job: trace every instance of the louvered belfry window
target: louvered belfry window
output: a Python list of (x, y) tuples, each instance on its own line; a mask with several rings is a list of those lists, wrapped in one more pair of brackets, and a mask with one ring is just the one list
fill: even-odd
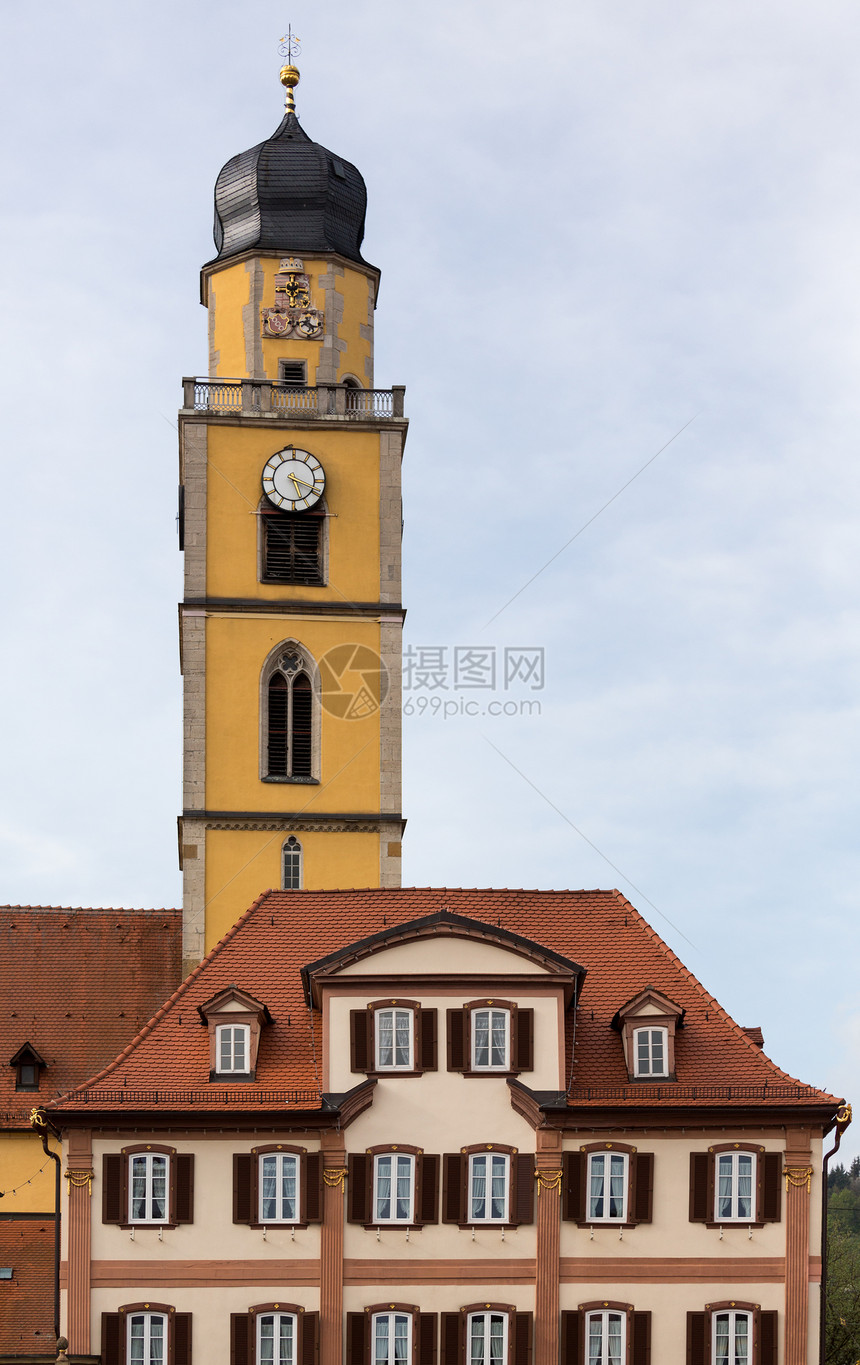
[(313, 697), (311, 680), (302, 667), (303, 661), (298, 652), (289, 652), (282, 656), (268, 684), (267, 772), (270, 777), (307, 778), (312, 776), (313, 751), (312, 747)]
[(265, 510), (262, 514), (263, 554), (263, 580), (308, 585), (323, 585), (323, 574), (322, 535), (325, 517), (314, 511), (300, 513)]

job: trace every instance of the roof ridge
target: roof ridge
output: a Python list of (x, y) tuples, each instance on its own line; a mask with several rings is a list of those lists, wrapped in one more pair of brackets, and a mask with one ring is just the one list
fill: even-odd
[(1, 904), (0, 911), (52, 912), (61, 913), (150, 914), (159, 914), (163, 913), (176, 914), (182, 914), (182, 907), (163, 907), (129, 906), (131, 907), (42, 905), (26, 904)]
[(92, 1077), (71, 1090), (49, 1102), (45, 1107), (57, 1107), (61, 1101), (72, 1099), (86, 1089), (103, 1080), (116, 1069), (167, 1014), (173, 1006), (214, 958), (219, 955), (261, 903), (270, 895), (272, 891), (264, 891), (259, 896), (184, 980), (113, 1061)]

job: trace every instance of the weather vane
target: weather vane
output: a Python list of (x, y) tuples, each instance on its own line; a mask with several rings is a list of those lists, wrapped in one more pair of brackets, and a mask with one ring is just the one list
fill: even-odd
[(285, 106), (287, 113), (295, 113), (295, 104), (292, 92), (299, 82), (300, 76), (298, 69), (293, 65), (293, 59), (301, 53), (300, 39), (292, 33), (291, 26), (288, 26), (288, 33), (279, 40), (279, 54), (286, 59), (286, 64), (280, 69), (279, 78), (286, 91)]

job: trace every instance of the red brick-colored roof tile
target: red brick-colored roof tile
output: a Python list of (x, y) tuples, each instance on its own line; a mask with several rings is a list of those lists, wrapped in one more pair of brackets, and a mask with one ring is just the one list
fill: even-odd
[[(28, 1116), (34, 1106), (71, 1089), (106, 1065), (141, 1028), (181, 979), (181, 911), (175, 909), (141, 910), (5, 906), (0, 909), (0, 1127), (29, 1127)], [(38, 1091), (16, 1091), (16, 1069), (8, 1063), (27, 1041), (46, 1062)]]
[[(587, 973), (575, 1019), (575, 1053), (569, 1102), (577, 1105), (608, 1104), (614, 1095), (626, 1105), (653, 1104), (658, 1087), (660, 1104), (839, 1104), (836, 1098), (797, 1081), (775, 1065), (729, 1016), (619, 891), (546, 891), (413, 888), (368, 890), (268, 892), (262, 895), (118, 1057), (80, 1091), (59, 1101), (60, 1109), (140, 1107), (255, 1108), (268, 1097), (282, 1107), (308, 1109), (320, 1107), (320, 1018), (307, 1009), (300, 968), (367, 936), (444, 910), (512, 931), (583, 965)], [(218, 991), (233, 983), (265, 1003), (274, 1019), (262, 1032), (255, 1083), (232, 1087), (209, 1082), (209, 1043), (196, 1008)], [(615, 1012), (648, 984), (668, 996), (686, 1012), (675, 1042), (677, 1084), (629, 1084), (619, 1034), (610, 1027)], [(569, 1011), (568, 1066), (573, 1046), (574, 1012)], [(457, 972), (457, 941), (451, 941), (451, 971)]]
[(0, 1279), (0, 1354), (30, 1356), (54, 1354), (56, 1340), (53, 1329), (53, 1282), (54, 1224), (50, 1216), (43, 1219), (18, 1219), (0, 1217), (0, 1266), (13, 1270), (11, 1279)]

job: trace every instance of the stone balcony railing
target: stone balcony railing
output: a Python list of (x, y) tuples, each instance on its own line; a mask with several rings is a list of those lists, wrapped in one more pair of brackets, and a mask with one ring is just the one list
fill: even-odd
[(366, 389), (339, 384), (296, 388), (269, 381), (241, 379), (221, 379), (186, 377), (183, 381), (183, 411), (247, 417), (268, 417), (311, 420), (328, 419), (403, 420), (405, 386), (394, 386), (388, 390)]

